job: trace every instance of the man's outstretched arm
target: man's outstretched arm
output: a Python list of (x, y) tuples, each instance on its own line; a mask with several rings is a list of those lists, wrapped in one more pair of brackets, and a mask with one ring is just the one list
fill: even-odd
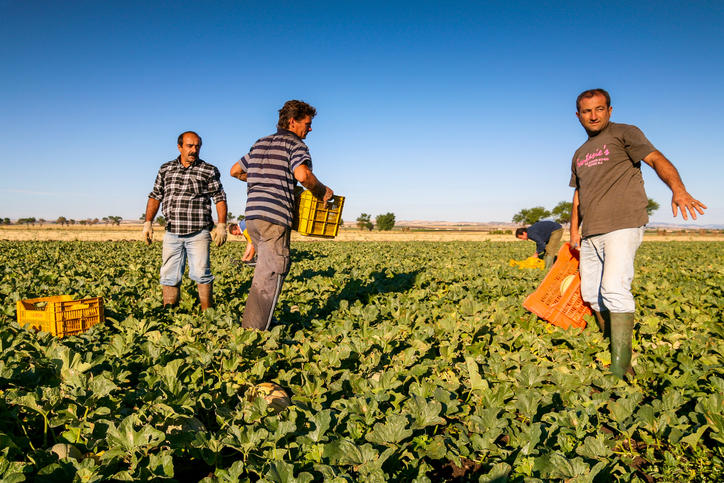
[(672, 200), (671, 205), (674, 218), (677, 214), (677, 209), (681, 211), (682, 216), (684, 220), (688, 219), (686, 210), (688, 210), (694, 220), (697, 218), (697, 210), (702, 216), (707, 206), (695, 199), (687, 192), (678, 172), (674, 165), (659, 151), (655, 150), (644, 158), (643, 161), (654, 169), (659, 177), (672, 191)]

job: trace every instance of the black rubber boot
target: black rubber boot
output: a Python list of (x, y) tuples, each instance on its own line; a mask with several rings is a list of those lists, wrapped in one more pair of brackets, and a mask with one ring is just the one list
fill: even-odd
[(634, 313), (610, 313), (611, 346), (611, 373), (622, 379), (625, 373), (632, 373), (631, 361), (632, 353), (632, 340), (634, 320)]

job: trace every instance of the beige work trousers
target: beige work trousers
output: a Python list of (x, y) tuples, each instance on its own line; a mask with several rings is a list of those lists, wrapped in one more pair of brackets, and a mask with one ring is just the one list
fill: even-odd
[(289, 271), (290, 265), (290, 228), (268, 222), (263, 220), (254, 219), (246, 221), (248, 233), (257, 251), (258, 257), (249, 294), (243, 316), (242, 327), (263, 330), (268, 330), (271, 324), (273, 314), (285, 277)]

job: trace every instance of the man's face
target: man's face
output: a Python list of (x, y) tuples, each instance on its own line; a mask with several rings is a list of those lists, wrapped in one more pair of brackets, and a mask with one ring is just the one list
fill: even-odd
[(307, 116), (300, 120), (296, 120), (292, 118), (289, 123), (289, 130), (297, 135), (300, 139), (304, 139), (307, 135), (312, 129), (312, 120), (310, 116)]
[(181, 162), (185, 165), (190, 165), (198, 159), (201, 146), (199, 138), (193, 134), (187, 133), (182, 137), (182, 144), (178, 146), (179, 151), (181, 154)]
[(528, 236), (526, 232), (524, 232), (517, 236), (518, 239), (523, 240), (527, 240), (528, 238)]
[(595, 134), (601, 131), (608, 125), (612, 110), (611, 106), (607, 106), (606, 100), (604, 96), (599, 93), (589, 98), (581, 98), (579, 110), (576, 114), (581, 124), (589, 134)]

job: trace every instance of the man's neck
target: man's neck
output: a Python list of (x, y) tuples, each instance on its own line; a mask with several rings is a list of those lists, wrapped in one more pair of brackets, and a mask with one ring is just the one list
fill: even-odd
[(587, 133), (589, 138), (592, 138), (597, 136), (603, 132), (610, 126), (611, 122), (609, 121), (603, 128), (599, 130), (594, 132), (586, 130)]
[(184, 168), (188, 168), (189, 166), (193, 165), (194, 161), (190, 161), (186, 160), (186, 161), (180, 156), (179, 155), (179, 160), (182, 165)]

